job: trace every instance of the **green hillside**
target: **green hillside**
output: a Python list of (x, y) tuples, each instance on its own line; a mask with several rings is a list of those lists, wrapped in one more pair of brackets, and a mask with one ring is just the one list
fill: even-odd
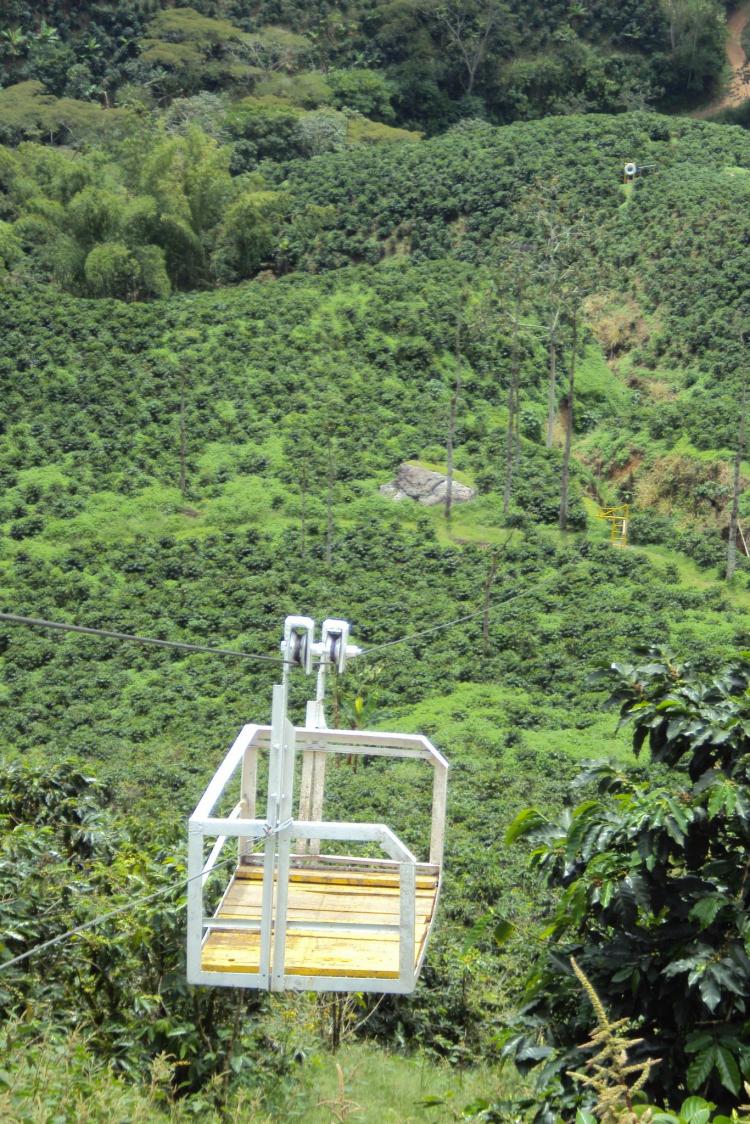
[[(722, 83), (723, 8), (708, 0), (650, 4), (259, 3), (29, 5), (11, 0), (0, 30), (0, 612), (268, 656), (277, 655), (284, 615), (344, 616), (367, 653), (334, 680), (328, 711), (340, 725), (426, 733), (452, 762), (444, 890), (424, 972), (413, 997), (269, 995), (185, 984), (186, 820), (242, 723), (269, 721), (273, 664), (0, 623), (0, 1041), (0, 1116), (13, 1120), (475, 1120), (575, 1124), (628, 1119), (630, 1076), (610, 1118), (577, 1080), (594, 1017), (568, 961), (577, 956), (614, 1018), (626, 1018), (634, 1064), (661, 1061), (643, 1080), (659, 1106), (705, 1096), (720, 1114), (738, 1110), (750, 1071), (746, 865), (750, 563), (740, 546), (750, 506), (746, 428), (750, 252), (750, 140), (744, 128), (652, 112), (706, 101)], [(342, 763), (329, 771), (325, 817), (389, 823), (410, 846), (425, 829), (429, 791), (416, 768)], [(478, 490), (471, 503), (427, 507), (380, 493), (405, 462), (446, 473)], [(601, 507), (630, 504), (628, 547), (611, 546)], [(294, 674), (290, 709), (299, 722), (314, 685)], [(624, 731), (603, 704), (612, 689), (634, 724)], [(707, 1124), (712, 1110), (697, 1101), (680, 1119)], [(738, 524), (735, 573), (727, 580), (728, 545)], [(605, 756), (614, 768), (580, 774), (583, 763)], [(651, 751), (635, 762), (632, 734)], [(643, 169), (623, 184), (626, 162)]]
[[(601, 0), (593, 4), (507, 0), (450, 0), (442, 5), (415, 0), (354, 0), (341, 6), (327, 0), (304, 3), (299, 0), (196, 0), (192, 7), (154, 0), (87, 0), (83, 2), (6, 0), (0, 54), (8, 85), (32, 81), (67, 103), (62, 112), (84, 114), (87, 104), (150, 106), (166, 98), (191, 99), (204, 93), (235, 96), (252, 92), (266, 98), (282, 97), (303, 108), (353, 109), (381, 121), (434, 132), (463, 118), (486, 114), (497, 123), (571, 112), (615, 112), (657, 105), (661, 108), (700, 102), (716, 89), (722, 76), (725, 4), (710, 0), (651, 4), (644, 0)], [(16, 127), (34, 128), (28, 116), (20, 117)]]

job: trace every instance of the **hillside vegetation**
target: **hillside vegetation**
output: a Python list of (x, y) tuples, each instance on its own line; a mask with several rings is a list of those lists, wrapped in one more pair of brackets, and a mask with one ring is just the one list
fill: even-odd
[[(592, 1018), (566, 957), (575, 953), (612, 1010), (638, 1026), (640, 1057), (659, 1057), (646, 1091), (661, 1104), (700, 1094), (730, 1113), (750, 1072), (744, 1013), (750, 975), (745, 939), (747, 673), (718, 674), (750, 646), (748, 562), (741, 551), (732, 581), (724, 580), (734, 494), (740, 531), (750, 513), (743, 431), (747, 372), (750, 140), (744, 129), (645, 111), (708, 95), (721, 74), (721, 10), (709, 0), (677, 4), (311, 4), (27, 4), (11, 2), (1, 39), (5, 71), (0, 106), (0, 611), (273, 655), (285, 613), (346, 617), (362, 646), (405, 640), (350, 665), (329, 700), (336, 722), (428, 733), (452, 763), (444, 898), (423, 976), (414, 997), (321, 999), (190, 988), (184, 982), (185, 821), (240, 725), (267, 718), (275, 669), (266, 664), (3, 625), (1, 638), (0, 961), (116, 910), (111, 918), (0, 973), (5, 1068), (0, 1077), (0, 1112), (6, 1119), (411, 1120), (589, 1121), (604, 1117), (569, 1070), (578, 1067)], [(425, 831), (426, 781), (412, 767), (344, 764), (330, 771), (326, 817), (389, 822), (409, 846)], [(470, 504), (428, 508), (379, 493), (405, 460), (447, 471), (479, 492)], [(636, 765), (628, 739), (602, 707), (604, 685), (615, 692), (651, 755)], [(600, 506), (631, 503), (630, 546), (611, 547)], [(676, 938), (658, 901), (673, 894), (684, 914)], [(294, 677), (292, 713), (300, 721), (312, 686)], [(616, 660), (623, 680), (592, 681), (591, 672)], [(614, 768), (576, 776), (585, 760), (611, 757)], [(458, 11), (470, 60), (451, 27)], [(649, 166), (625, 185), (623, 165)], [(328, 1053), (343, 1028), (344, 1052)]]
[[(305, 4), (297, 0), (198, 0), (191, 6), (147, 0), (27, 3), (23, 0), (7, 0), (3, 12), (5, 26), (0, 44), (7, 85), (34, 81), (61, 104), (60, 115), (83, 119), (90, 105), (147, 107), (164, 98), (193, 98), (202, 91), (235, 97), (250, 94), (308, 109), (350, 109), (384, 122), (435, 132), (463, 118), (485, 114), (498, 123), (570, 112), (613, 112), (701, 100), (717, 85), (722, 73), (725, 5), (714, 0), (599, 1), (594, 4), (508, 0), (452, 0), (438, 5), (421, 0), (356, 0), (341, 6), (325, 0)], [(33, 128), (30, 106), (16, 121), (19, 129)]]

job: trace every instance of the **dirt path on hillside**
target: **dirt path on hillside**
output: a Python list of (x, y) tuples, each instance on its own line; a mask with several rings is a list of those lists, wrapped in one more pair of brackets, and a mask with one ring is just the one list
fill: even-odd
[(742, 45), (742, 34), (750, 18), (750, 3), (746, 2), (733, 11), (727, 20), (728, 36), (726, 46), (727, 61), (731, 71), (731, 78), (725, 92), (706, 106), (692, 112), (690, 116), (697, 119), (703, 119), (711, 117), (725, 109), (738, 106), (750, 98), (750, 66)]

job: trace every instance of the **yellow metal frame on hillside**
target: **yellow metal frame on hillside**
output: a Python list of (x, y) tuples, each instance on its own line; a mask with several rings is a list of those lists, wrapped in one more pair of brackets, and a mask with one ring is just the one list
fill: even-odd
[(601, 508), (598, 514), (598, 518), (608, 521), (610, 525), (610, 541), (612, 545), (623, 547), (627, 546), (629, 518), (629, 504), (624, 504), (608, 508)]

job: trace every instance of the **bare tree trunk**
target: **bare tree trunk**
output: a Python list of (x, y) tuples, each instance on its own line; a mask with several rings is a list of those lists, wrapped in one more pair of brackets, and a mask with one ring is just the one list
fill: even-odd
[(731, 580), (736, 569), (737, 541), (739, 518), (740, 480), (741, 461), (744, 453), (745, 443), (746, 415), (746, 392), (747, 374), (743, 370), (739, 426), (737, 447), (734, 460), (733, 487), (733, 495), (729, 529), (726, 572), (726, 581)]
[(499, 564), (500, 557), (499, 553), (494, 552), (491, 559), (491, 563), (485, 580), (483, 594), (483, 628), (482, 630), (484, 651), (486, 655), (489, 651), (489, 622), (490, 600), (491, 592), (496, 576)]
[(464, 91), (467, 96), (472, 94), (479, 68), (484, 60), (490, 35), (496, 24), (499, 13), (492, 2), (485, 4), (479, 18), (485, 21), (474, 31), (466, 11), (460, 4), (452, 7), (448, 5), (435, 11), (436, 6), (432, 0), (423, 0), (422, 8), (428, 13), (437, 17), (446, 29), (449, 39), (458, 51), (466, 70), (466, 79), (464, 83)]
[(300, 554), (303, 561), (306, 557), (306, 525), (307, 503), (307, 479), (303, 471), (299, 479), (300, 503)]
[(517, 407), (516, 402), (517, 387), (516, 383), (517, 377), (517, 372), (514, 366), (511, 376), (511, 382), (509, 386), (508, 401), (508, 421), (506, 433), (506, 466), (503, 499), (503, 513), (507, 516), (509, 512), (510, 503), (512, 495), (513, 470), (515, 458), (515, 416)]
[(184, 369), (180, 368), (180, 397), (179, 420), (179, 488), (184, 501), (186, 494), (186, 415), (185, 374)]
[[(513, 472), (516, 461), (516, 445), (518, 441), (518, 402), (520, 357), (518, 343), (518, 314), (513, 320), (513, 330), (511, 352), (511, 377), (508, 394), (508, 419), (506, 435), (506, 467), (503, 500), (503, 515), (508, 516), (512, 494)], [(520, 310), (520, 293), (517, 297), (517, 314)]]
[(336, 479), (335, 466), (331, 437), (327, 442), (327, 482), (326, 505), (326, 530), (325, 563), (326, 567), (330, 567), (332, 559), (333, 529), (333, 491)]
[(554, 426), (557, 403), (556, 374), (557, 344), (557, 323), (559, 314), (557, 312), (550, 330), (549, 341), (549, 370), (546, 445), (548, 449), (552, 447)]
[(561, 479), (561, 497), (559, 515), (559, 527), (563, 532), (567, 531), (569, 508), (569, 475), (573, 426), (575, 378), (578, 326), (578, 312), (574, 310), (572, 316), (572, 340), (569, 385), (567, 399), (567, 411), (564, 452)]
[(452, 508), (454, 468), (453, 463), (454, 442), (456, 425), (458, 400), (461, 388), (460, 373), (457, 377), (450, 403), (449, 420), (446, 447), (446, 462), (447, 466), (446, 479), (445, 515), (446, 521), (450, 523)]
[(456, 366), (456, 378), (450, 402), (447, 438), (446, 443), (446, 484), (445, 515), (446, 521), (450, 523), (452, 507), (454, 470), (453, 460), (458, 404), (462, 386), (461, 365), (461, 322), (459, 313), (456, 326), (455, 354)]
[(520, 470), (520, 455), (521, 451), (520, 430), (520, 409), (519, 386), (519, 382), (517, 379), (516, 386), (516, 403), (513, 442), (514, 453), (513, 468), (514, 479), (516, 478)]
[(675, 0), (661, 0), (661, 5), (668, 22), (670, 48), (673, 52), (676, 47), (676, 28), (677, 12)]

